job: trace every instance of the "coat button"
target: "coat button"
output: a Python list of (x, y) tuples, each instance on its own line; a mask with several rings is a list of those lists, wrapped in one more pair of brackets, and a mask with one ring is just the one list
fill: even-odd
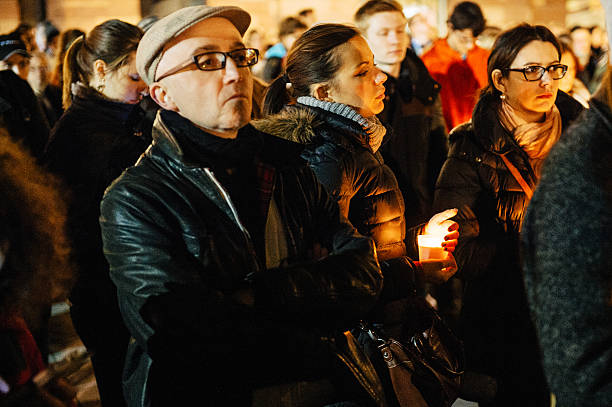
[(430, 95), (427, 99), (427, 100), (431, 102), (433, 99)]

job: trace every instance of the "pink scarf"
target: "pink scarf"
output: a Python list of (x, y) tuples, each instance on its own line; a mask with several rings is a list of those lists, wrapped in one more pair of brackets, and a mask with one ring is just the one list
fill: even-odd
[(550, 111), (545, 113), (545, 119), (541, 122), (527, 122), (519, 116), (506, 100), (503, 100), (498, 112), (498, 116), (503, 127), (512, 133), (514, 138), (521, 148), (526, 152), (530, 159), (530, 163), (537, 177), (539, 177), (541, 166), (544, 160), (554, 145), (560, 138), (562, 130), (562, 126), (560, 113), (556, 105), (553, 105)]

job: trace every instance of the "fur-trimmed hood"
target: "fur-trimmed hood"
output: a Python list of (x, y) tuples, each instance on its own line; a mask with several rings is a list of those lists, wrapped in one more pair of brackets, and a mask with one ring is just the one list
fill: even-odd
[(287, 107), (277, 114), (252, 122), (253, 126), (260, 131), (281, 138), (302, 144), (308, 144), (314, 139), (315, 135), (314, 127), (322, 122), (317, 119), (317, 113), (309, 109), (291, 107)]
[(333, 142), (350, 149), (355, 143), (370, 150), (367, 133), (356, 122), (318, 108), (298, 104), (287, 106), (280, 112), (263, 119), (252, 122), (253, 126), (260, 131), (284, 139), (306, 145), (312, 143), (320, 136), (326, 138), (329, 133), (320, 131), (322, 127), (330, 126), (334, 129), (334, 133), (339, 133), (347, 136), (345, 140), (335, 137)]

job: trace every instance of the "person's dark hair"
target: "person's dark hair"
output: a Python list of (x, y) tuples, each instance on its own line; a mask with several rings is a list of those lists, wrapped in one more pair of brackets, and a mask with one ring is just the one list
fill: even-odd
[(314, 13), (314, 10), (311, 8), (307, 8), (299, 11), (298, 14), (299, 16), (304, 17), (308, 16), (310, 14)]
[(62, 88), (63, 82), (62, 75), (64, 62), (64, 58), (66, 53), (73, 41), (86, 34), (82, 30), (74, 28), (75, 29), (69, 29), (62, 32), (59, 37), (57, 55), (56, 55), (54, 72), (52, 74), (50, 83), (51, 83)]
[(34, 36), (32, 32), (34, 27), (30, 24), (26, 22), (22, 22), (8, 35), (13, 35), (17, 36), (22, 39), (27, 48), (27, 52), (32, 52), (35, 47)]
[(308, 28), (302, 21), (295, 17), (287, 17), (282, 20), (279, 26), (279, 39), (292, 34), (300, 30), (305, 30)]
[[(37, 310), (54, 302), (65, 300), (73, 282), (73, 269), (69, 259), (69, 245), (65, 228), (66, 209), (57, 179), (39, 167), (32, 156), (20, 145), (12, 140), (4, 128), (0, 127), (0, 219), (0, 246), (5, 257), (0, 272), (0, 314), (20, 311), (28, 323), (38, 319)], [(39, 329), (35, 322), (31, 330)]]
[(353, 17), (354, 22), (363, 33), (368, 29), (368, 21), (371, 16), (383, 12), (398, 12), (403, 14), (402, 6), (396, 0), (369, 0), (357, 10)]
[[(272, 114), (278, 112), (293, 98), (310, 95), (310, 85), (331, 81), (340, 68), (342, 63), (337, 52), (337, 48), (360, 34), (354, 27), (338, 24), (319, 24), (308, 30), (298, 38), (287, 55), (286, 62), (285, 74), (280, 76), (270, 84), (264, 100), (264, 114)], [(291, 83), (290, 90), (287, 89), (287, 83)]]
[(63, 57), (67, 51), (74, 40), (83, 35), (85, 35), (85, 32), (76, 28), (72, 29), (68, 29), (62, 32), (59, 39), (58, 46), (59, 51)]
[(24, 34), (26, 32), (33, 29), (34, 27), (30, 24), (26, 22), (22, 22), (10, 33), (14, 33), (20, 36)]
[(79, 81), (88, 86), (93, 73), (93, 63), (99, 59), (106, 63), (109, 71), (114, 71), (130, 62), (130, 55), (136, 51), (143, 32), (139, 27), (113, 18), (93, 28), (86, 36), (82, 36), (74, 41), (68, 50), (64, 59), (63, 82), (63, 103), (65, 110), (72, 102), (71, 85)]
[(456, 5), (448, 21), (454, 29), (458, 30), (471, 29), (475, 38), (485, 29), (486, 22), (481, 9), (477, 4), (469, 1), (465, 1)]
[(571, 33), (572, 33), (578, 30), (585, 30), (591, 32), (591, 29), (588, 27), (583, 26), (579, 25), (573, 25), (569, 31)]
[(533, 41), (541, 41), (550, 43), (557, 49), (559, 61), (561, 58), (561, 47), (556, 37), (547, 27), (540, 25), (532, 25), (524, 23), (501, 33), (497, 38), (490, 53), (487, 66), (488, 86), (484, 89), (483, 94), (491, 94), (498, 97), (502, 93), (494, 87), (492, 79), (492, 72), (496, 69), (501, 70), (503, 76), (507, 77), (509, 73), (505, 68), (510, 68), (518, 53), (529, 43)]

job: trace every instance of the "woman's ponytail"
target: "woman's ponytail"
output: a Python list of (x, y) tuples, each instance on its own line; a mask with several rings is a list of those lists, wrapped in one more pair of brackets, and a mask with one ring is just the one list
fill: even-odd
[(265, 116), (277, 113), (282, 110), (283, 107), (291, 101), (290, 92), (287, 86), (291, 86), (287, 75), (286, 73), (279, 76), (269, 85), (265, 95), (263, 109), (263, 114)]
[(341, 67), (342, 62), (336, 51), (337, 47), (347, 42), (360, 34), (355, 27), (339, 24), (318, 24), (309, 29), (296, 40), (287, 55), (286, 60), (285, 73), (273, 81), (269, 88), (264, 100), (264, 116), (279, 112), (285, 104), (298, 97), (310, 95), (312, 85), (330, 81)]
[(72, 102), (72, 84), (83, 80), (82, 75), (78, 60), (78, 55), (84, 44), (84, 36), (82, 36), (73, 41), (73, 42), (66, 52), (64, 59), (62, 78), (63, 76), (62, 103), (64, 110), (68, 109)]

